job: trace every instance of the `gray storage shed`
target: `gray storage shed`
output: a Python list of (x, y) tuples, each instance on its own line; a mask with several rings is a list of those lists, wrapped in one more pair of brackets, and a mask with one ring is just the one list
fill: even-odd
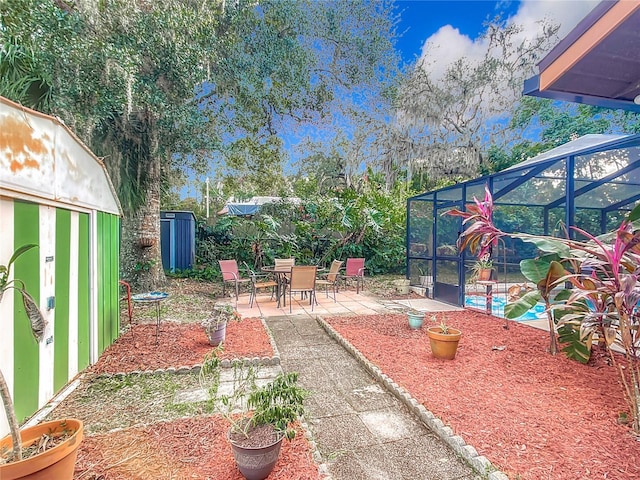
[(170, 271), (191, 269), (195, 261), (195, 242), (196, 220), (194, 213), (190, 211), (161, 211), (161, 255), (163, 268)]

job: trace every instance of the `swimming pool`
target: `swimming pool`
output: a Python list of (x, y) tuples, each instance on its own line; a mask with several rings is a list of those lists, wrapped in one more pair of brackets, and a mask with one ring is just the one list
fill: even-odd
[[(544, 305), (539, 303), (524, 314), (516, 319), (516, 321), (528, 321), (546, 318)], [(504, 308), (507, 302), (505, 296), (498, 295), (494, 295), (492, 301), (492, 315), (504, 318)], [(486, 300), (484, 297), (472, 295), (467, 295), (465, 298), (465, 306), (479, 309), (486, 310)]]

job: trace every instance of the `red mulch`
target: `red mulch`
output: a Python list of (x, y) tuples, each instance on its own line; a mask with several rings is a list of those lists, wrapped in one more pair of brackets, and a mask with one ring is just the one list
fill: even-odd
[[(201, 364), (205, 355), (215, 348), (210, 346), (203, 328), (199, 323), (180, 324), (182, 323), (165, 322), (161, 324), (158, 343), (156, 343), (156, 324), (138, 324), (124, 334), (101, 355), (98, 362), (89, 369), (93, 372), (100, 374), (152, 370)], [(267, 335), (259, 318), (246, 318), (239, 322), (228, 322), (226, 332), (226, 338), (221, 358), (264, 357), (273, 357), (273, 351)]]
[[(132, 428), (97, 436), (85, 437), (79, 451), (74, 476), (75, 480), (142, 480), (166, 478), (183, 480), (190, 479), (240, 480), (244, 478), (237, 469), (226, 434), (229, 425), (220, 417), (201, 417), (183, 419), (142, 428)], [(318, 470), (312, 459), (309, 446), (301, 429), (297, 428), (298, 433), (293, 441), (284, 440), (278, 462), (268, 480), (303, 480), (319, 478)]]
[[(220, 417), (198, 417), (157, 424), (142, 428), (131, 428), (105, 434), (85, 437), (80, 447), (74, 475), (75, 480), (120, 480), (169, 478), (180, 480), (195, 479), (238, 480), (243, 478), (236, 466), (226, 435), (228, 423)], [(201, 363), (205, 354), (212, 351), (202, 327), (198, 324), (162, 323), (157, 345), (155, 324), (141, 324), (124, 334), (102, 354), (98, 363), (90, 369), (96, 373), (113, 373), (195, 365)], [(228, 322), (222, 358), (262, 357), (274, 355), (271, 345), (260, 319), (245, 319), (240, 322)], [(320, 478), (317, 467), (312, 460), (311, 448), (299, 426), (298, 434), (292, 442), (284, 441), (279, 459), (268, 480), (302, 480)]]
[[(447, 312), (447, 325), (462, 329), (463, 335), (454, 361), (439, 360), (431, 357), (425, 322), (420, 330), (410, 330), (405, 315), (382, 315), (328, 318), (328, 322), (370, 360), (447, 424), (512, 479), (530, 480), (607, 479), (640, 479), (640, 445), (627, 426), (617, 424), (619, 413), (628, 411), (616, 371), (608, 362), (608, 357), (597, 352), (588, 365), (569, 360), (562, 354), (554, 357), (548, 354), (549, 333), (512, 322), (508, 330), (503, 329), (506, 321), (475, 312)], [(494, 351), (493, 346), (507, 348)]]

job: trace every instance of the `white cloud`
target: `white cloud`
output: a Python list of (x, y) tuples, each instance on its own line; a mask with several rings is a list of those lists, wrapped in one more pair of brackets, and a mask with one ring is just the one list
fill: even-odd
[(466, 57), (472, 60), (481, 60), (485, 53), (487, 47), (485, 39), (479, 39), (473, 40), (467, 36), (460, 33), (460, 31), (450, 25), (445, 25), (430, 37), (426, 41), (422, 51), (421, 60), (424, 61), (424, 66), (432, 74), (434, 78), (440, 78), (450, 64), (459, 58)]
[[(539, 20), (548, 19), (561, 25), (558, 37), (562, 38), (599, 3), (599, 0), (522, 0), (517, 13), (508, 19), (508, 23), (522, 25), (523, 29), (518, 38), (534, 38), (540, 30)], [(486, 50), (486, 40), (480, 38), (472, 39), (450, 25), (442, 27), (424, 42), (421, 57), (425, 65), (435, 78), (440, 78), (445, 69), (454, 61), (462, 57), (473, 59), (480, 59)]]
[(571, 29), (591, 11), (601, 0), (524, 0), (515, 16), (510, 19), (511, 22), (524, 25), (526, 30), (528, 28), (530, 33), (535, 32), (535, 22), (547, 17), (560, 24), (560, 30), (559, 34), (561, 38), (567, 35)]

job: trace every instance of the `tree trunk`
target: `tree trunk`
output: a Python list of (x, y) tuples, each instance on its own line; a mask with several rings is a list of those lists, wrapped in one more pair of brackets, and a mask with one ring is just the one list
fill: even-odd
[(134, 212), (125, 215), (122, 221), (121, 259), (121, 268), (123, 276), (131, 285), (133, 290), (139, 292), (153, 291), (161, 288), (167, 281), (162, 265), (160, 243), (160, 186), (161, 182), (160, 167), (160, 158), (154, 157), (149, 159), (147, 165), (148, 169), (146, 173), (147, 177), (145, 192), (145, 203)]
[(22, 460), (21, 440), (19, 432), (19, 426), (16, 417), (11, 394), (5, 380), (5, 377), (0, 370), (0, 393), (9, 425), (12, 438), (13, 448), (12, 447), (13, 456), (13, 460), (16, 461)]

